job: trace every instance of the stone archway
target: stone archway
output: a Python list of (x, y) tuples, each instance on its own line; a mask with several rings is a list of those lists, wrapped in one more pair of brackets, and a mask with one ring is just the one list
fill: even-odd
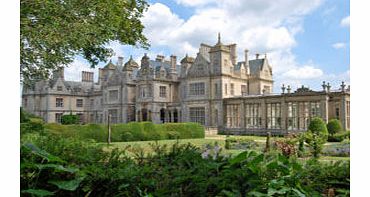
[(144, 108), (141, 110), (142, 114), (142, 121), (148, 121), (148, 110), (145, 108)]
[(163, 124), (165, 121), (165, 110), (163, 107), (160, 111), (160, 120)]

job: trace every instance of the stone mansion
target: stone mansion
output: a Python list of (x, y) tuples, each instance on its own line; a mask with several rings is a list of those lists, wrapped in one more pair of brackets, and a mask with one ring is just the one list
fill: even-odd
[(47, 122), (55, 122), (60, 123), (62, 115), (71, 113), (79, 115), (81, 123), (107, 123), (109, 114), (113, 123), (126, 123), (132, 121), (151, 121), (158, 124), (166, 122), (197, 122), (207, 127), (216, 127), (221, 131), (226, 131), (236, 134), (256, 134), (268, 131), (275, 133), (283, 133), (291, 131), (306, 131), (310, 119), (316, 115), (327, 121), (333, 118), (339, 119), (345, 129), (350, 129), (350, 98), (349, 87), (343, 83), (339, 89), (331, 90), (330, 84), (323, 82), (323, 89), (319, 91), (314, 91), (302, 86), (295, 91), (291, 90), (291, 86), (282, 86), (282, 94), (272, 94), (273, 84), (272, 68), (266, 56), (262, 57), (257, 53), (255, 59), (248, 60), (248, 50), (245, 50), (244, 61), (237, 62), (236, 44), (223, 44), (219, 35), (218, 42), (214, 45), (201, 44), (198, 52), (195, 58), (186, 55), (177, 65), (177, 57), (172, 55), (169, 60), (159, 54), (153, 61), (145, 54), (141, 59), (140, 65), (130, 57), (125, 64), (121, 56), (115, 65), (111, 61), (103, 68), (99, 69), (98, 83), (94, 82), (93, 72), (82, 72), (82, 81), (65, 81), (64, 76), (64, 69), (54, 73), (52, 79), (40, 81), (30, 88), (24, 88), (22, 94), (22, 105), (25, 110), (41, 117)]

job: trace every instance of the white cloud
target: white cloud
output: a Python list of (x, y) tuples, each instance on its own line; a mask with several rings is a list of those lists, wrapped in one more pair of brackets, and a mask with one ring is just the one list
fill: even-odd
[[(171, 54), (163, 54), (163, 50), (171, 53), (177, 55), (179, 61), (187, 53), (192, 56), (196, 56), (200, 43), (204, 43), (212, 45), (217, 42), (217, 33), (221, 31), (222, 42), (226, 44), (231, 43), (238, 43), (238, 55), (241, 62), (244, 58), (244, 49), (249, 49), (251, 57), (256, 53), (267, 53), (269, 60), (273, 67), (274, 76), (278, 78), (281, 76), (291, 76), (293, 72), (300, 73), (306, 71), (304, 79), (310, 79), (316, 74), (322, 74), (322, 71), (312, 64), (304, 65), (300, 65), (292, 52), (292, 48), (296, 45), (295, 35), (303, 31), (303, 17), (320, 6), (323, 0), (304, 1), (288, 0), (248, 0), (248, 2), (241, 0), (201, 0), (176, 0), (176, 3), (195, 8), (194, 14), (185, 20), (173, 13), (169, 7), (160, 3), (155, 3), (150, 6), (142, 19), (145, 28), (144, 33), (149, 40), (151, 45), (150, 54), (153, 60), (156, 52), (167, 56)], [(125, 61), (129, 55), (133, 55), (135, 60), (139, 60), (145, 51), (141, 49), (133, 50), (128, 47), (120, 47), (116, 44), (111, 44), (117, 54), (125, 56)]]
[(215, 0), (176, 0), (177, 3), (182, 5), (191, 7), (202, 6), (213, 2)]
[(350, 25), (350, 16), (346, 16), (348, 17), (343, 18), (340, 23), (341, 26), (344, 27), (349, 27)]
[(284, 78), (295, 79), (312, 79), (321, 77), (323, 75), (323, 71), (320, 69), (316, 68), (312, 66), (304, 66), (298, 68), (292, 69), (284, 73), (283, 76)]
[(94, 72), (94, 81), (97, 82), (98, 78), (98, 67), (94, 68), (91, 68), (88, 62), (84, 60), (78, 59), (77, 58), (69, 65), (64, 69), (65, 72), (64, 77), (65, 75), (65, 80), (70, 81), (81, 81), (82, 77), (82, 71), (85, 71)]
[(336, 49), (341, 49), (346, 47), (346, 43), (338, 42), (339, 43), (335, 43), (331, 46)]

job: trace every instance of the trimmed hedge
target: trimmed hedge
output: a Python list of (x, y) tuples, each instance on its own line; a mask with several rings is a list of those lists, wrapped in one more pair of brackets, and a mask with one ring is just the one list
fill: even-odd
[[(181, 139), (200, 138), (204, 138), (205, 134), (204, 128), (200, 125), (196, 123), (176, 123), (154, 124), (151, 122), (132, 122), (125, 124), (113, 124), (111, 128), (111, 142), (134, 141), (165, 140), (166, 139)], [(71, 137), (83, 139), (92, 139), (98, 142), (106, 142), (107, 140), (108, 130), (107, 125), (99, 124), (75, 125), (63, 125), (52, 123), (48, 123), (50, 124), (45, 124), (45, 129), (47, 133), (55, 134), (60, 135), (66, 137)]]
[(343, 132), (337, 133), (333, 135), (329, 135), (328, 140), (328, 142), (341, 142), (345, 139), (349, 139), (350, 137), (350, 131), (345, 131), (347, 132)]

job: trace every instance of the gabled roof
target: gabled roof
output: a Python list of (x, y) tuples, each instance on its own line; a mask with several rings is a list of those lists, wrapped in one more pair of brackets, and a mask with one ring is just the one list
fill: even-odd
[(131, 55), (129, 61), (125, 63), (123, 69), (122, 69), (123, 71), (132, 70), (135, 68), (138, 68), (139, 66), (133, 59)]
[(243, 62), (239, 62), (234, 66), (234, 70), (240, 70), (241, 69), (241, 65), (245, 63)]
[(111, 59), (108, 64), (103, 68), (106, 69), (116, 69), (116, 65), (113, 64)]
[(210, 63), (210, 57), (209, 53), (206, 54), (202, 53), (198, 53), (198, 55), (202, 57), (204, 59), (209, 63)]
[[(171, 66), (169, 62), (161, 62), (153, 60), (149, 60), (149, 64), (155, 71), (159, 71), (162, 65), (164, 67), (167, 72), (169, 72)], [(176, 71), (179, 73), (181, 69), (180, 65), (176, 65)]]
[(264, 62), (265, 59), (257, 59), (253, 60), (250, 60), (249, 63), (250, 72), (252, 75), (256, 74), (261, 71), (263, 66)]
[(193, 63), (195, 59), (193, 57), (189, 57), (187, 53), (186, 56), (182, 59), (180, 63), (182, 64), (183, 63)]

